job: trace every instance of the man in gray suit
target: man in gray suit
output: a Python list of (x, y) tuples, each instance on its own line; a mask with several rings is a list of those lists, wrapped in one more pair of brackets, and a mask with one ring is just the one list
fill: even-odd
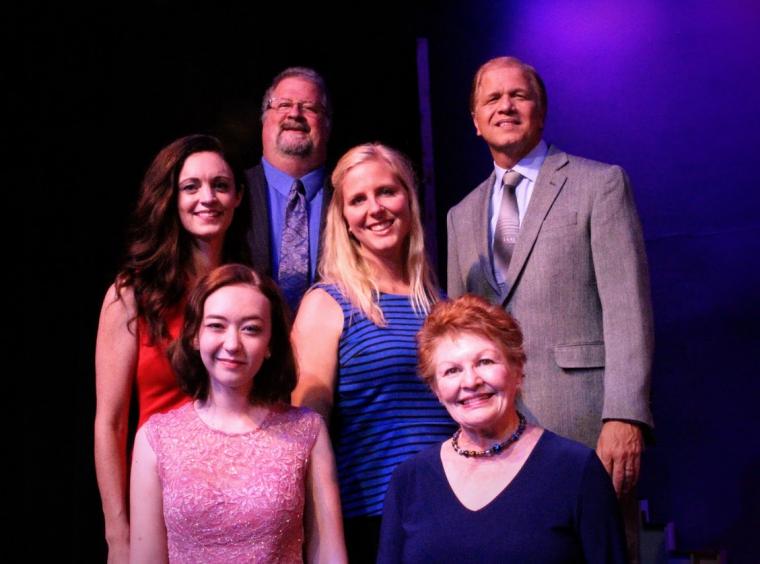
[(653, 349), (653, 329), (647, 266), (640, 224), (626, 174), (621, 168), (569, 155), (541, 139), (548, 101), (543, 83), (534, 69), (515, 58), (501, 57), (484, 63), (473, 80), (470, 107), (476, 131), (487, 143), (495, 163), (493, 174), (448, 213), (448, 293), (453, 298), (470, 291), (505, 306), (520, 323), (525, 337), (526, 362), (520, 409), (532, 422), (595, 448), (620, 494), (630, 491), (638, 479), (643, 430), (653, 425), (649, 405), (650, 372)]
[(314, 282), (326, 209), (332, 194), (325, 165), (327, 154), (327, 144), (331, 128), (331, 106), (324, 80), (315, 70), (303, 67), (289, 67), (276, 76), (264, 96), (261, 109), (263, 157), (260, 164), (246, 171), (249, 193), (251, 224), (247, 237), (253, 265), (257, 270), (270, 276), (280, 283), (294, 312), (309, 283)]

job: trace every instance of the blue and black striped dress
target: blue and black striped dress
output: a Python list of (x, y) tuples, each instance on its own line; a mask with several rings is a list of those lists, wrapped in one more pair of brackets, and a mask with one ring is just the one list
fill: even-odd
[(341, 306), (344, 317), (343, 331), (340, 338), (335, 397), (331, 422), (331, 434), (336, 457), (343, 513), (344, 518), (382, 515), (383, 502), (392, 473), (396, 466), (428, 445), (439, 443), (451, 436), (456, 427), (446, 411), (418, 375), (415, 335), (424, 321), (424, 314), (416, 314), (407, 295), (380, 294), (379, 303), (388, 325), (379, 328), (352, 306), (334, 285), (321, 284), (322, 288)]

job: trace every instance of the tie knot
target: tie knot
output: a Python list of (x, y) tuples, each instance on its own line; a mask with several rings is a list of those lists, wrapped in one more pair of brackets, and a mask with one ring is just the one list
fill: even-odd
[(305, 196), (305, 187), (300, 179), (295, 179), (290, 189), (290, 197), (297, 195)]
[(504, 187), (515, 188), (519, 184), (523, 177), (519, 172), (512, 170), (507, 170), (504, 175), (502, 183)]

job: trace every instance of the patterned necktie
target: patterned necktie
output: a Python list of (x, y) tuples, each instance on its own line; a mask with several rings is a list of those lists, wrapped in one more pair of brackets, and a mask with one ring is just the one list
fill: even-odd
[(309, 246), (308, 225), (306, 209), (305, 189), (302, 182), (296, 178), (291, 187), (286, 207), (284, 227), (282, 234), (278, 275), (278, 282), (294, 315), (302, 297), (309, 285)]
[(510, 170), (505, 173), (503, 179), (503, 187), (500, 211), (494, 235), (493, 249), (494, 259), (494, 267), (497, 272), (501, 272), (501, 279), (505, 278), (507, 272), (519, 231), (520, 222), (515, 190), (523, 177), (520, 173)]

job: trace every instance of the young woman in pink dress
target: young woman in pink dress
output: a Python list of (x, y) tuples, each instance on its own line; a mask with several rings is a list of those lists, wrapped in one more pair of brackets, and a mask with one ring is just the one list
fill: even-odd
[(182, 311), (187, 294), (195, 279), (223, 262), (245, 262), (247, 252), (244, 238), (246, 214), (233, 214), (245, 194), (240, 175), (236, 175), (217, 138), (206, 135), (190, 135), (174, 141), (159, 152), (146, 172), (132, 220), (126, 257), (114, 283), (105, 295), (99, 323), (95, 358), (97, 407), (95, 422), (95, 464), (103, 508), (109, 563), (123, 563), (129, 559), (129, 524), (127, 506), (127, 442), (130, 401), (135, 387), (139, 413), (138, 428), (154, 413), (167, 411), (190, 400), (180, 389), (166, 356), (166, 345), (178, 335), (182, 324)]
[(309, 562), (346, 562), (335, 463), (323, 418), (306, 408), (294, 408), (287, 403), (297, 380), (282, 297), (273, 282), (245, 266), (233, 264), (219, 267), (200, 280), (188, 299), (181, 336), (170, 348), (170, 358), (183, 390), (195, 400), (167, 413), (154, 415), (136, 434), (131, 480), (131, 562), (302, 562), (304, 555)]

